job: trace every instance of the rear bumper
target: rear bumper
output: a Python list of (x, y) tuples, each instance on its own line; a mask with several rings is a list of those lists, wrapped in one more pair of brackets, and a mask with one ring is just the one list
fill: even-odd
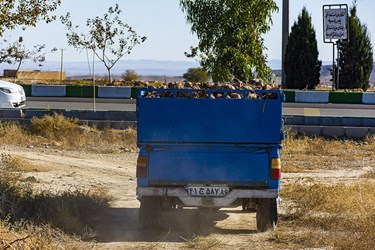
[(234, 189), (230, 191), (230, 193), (224, 197), (211, 197), (205, 196), (201, 197), (191, 196), (188, 194), (184, 188), (166, 188), (144, 187), (137, 187), (137, 196), (147, 196), (170, 197), (176, 197), (180, 199), (182, 203), (186, 206), (226, 207), (230, 206), (238, 199), (276, 198), (278, 198), (279, 192), (277, 189), (255, 190)]

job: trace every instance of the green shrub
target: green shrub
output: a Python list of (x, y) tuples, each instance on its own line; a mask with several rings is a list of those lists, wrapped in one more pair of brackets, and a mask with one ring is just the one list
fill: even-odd
[(187, 81), (196, 82), (207, 82), (209, 79), (209, 74), (205, 69), (201, 68), (189, 68), (188, 70), (183, 76)]
[(125, 83), (135, 81), (139, 79), (139, 77), (134, 70), (126, 70), (121, 76), (122, 79)]

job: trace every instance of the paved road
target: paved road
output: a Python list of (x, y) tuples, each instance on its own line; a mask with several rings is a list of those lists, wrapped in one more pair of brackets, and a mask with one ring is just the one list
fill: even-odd
[[(94, 110), (94, 98), (80, 98), (58, 97), (50, 97), (46, 98), (42, 97), (28, 97), (26, 103), (26, 108), (41, 109), (55, 109), (78, 110)], [(109, 110), (118, 111), (136, 111), (135, 100), (129, 99), (103, 99), (95, 98), (95, 109), (99, 111), (105, 111)]]
[(310, 103), (283, 103), (283, 115), (293, 115), (316, 116), (323, 116), (344, 117), (364, 117), (375, 118), (375, 105), (351, 104), (332, 104)]
[[(288, 115), (322, 116), (353, 117), (375, 117), (375, 105), (349, 104), (330, 104), (308, 103), (283, 103), (283, 114)], [(51, 98), (33, 97), (28, 97), (26, 104), (26, 108), (41, 109), (56, 109), (79, 110), (93, 110), (94, 107), (92, 98), (73, 98), (61, 97), (59, 98), (55, 97)], [(135, 100), (125, 99), (96, 99), (96, 103), (95, 106), (96, 110), (105, 110), (128, 111), (136, 111)]]

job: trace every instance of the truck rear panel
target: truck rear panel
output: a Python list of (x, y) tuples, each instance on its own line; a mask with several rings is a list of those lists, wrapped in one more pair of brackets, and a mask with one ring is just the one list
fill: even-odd
[(270, 170), (265, 165), (270, 166), (270, 152), (276, 149), (269, 146), (261, 145), (244, 145), (218, 144), (157, 144), (150, 147), (147, 154), (149, 170), (148, 173), (148, 184), (152, 186), (182, 186), (195, 183), (204, 184), (228, 184), (228, 186), (265, 188), (269, 186)]

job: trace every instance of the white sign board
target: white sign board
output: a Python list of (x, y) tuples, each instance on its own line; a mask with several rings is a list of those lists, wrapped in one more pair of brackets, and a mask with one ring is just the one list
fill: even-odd
[(324, 18), (324, 40), (331, 40), (336, 39), (345, 40), (348, 38), (347, 21), (348, 18), (347, 13), (348, 13), (346, 8), (338, 8), (336, 9), (324, 9), (324, 14), (323, 12)]

